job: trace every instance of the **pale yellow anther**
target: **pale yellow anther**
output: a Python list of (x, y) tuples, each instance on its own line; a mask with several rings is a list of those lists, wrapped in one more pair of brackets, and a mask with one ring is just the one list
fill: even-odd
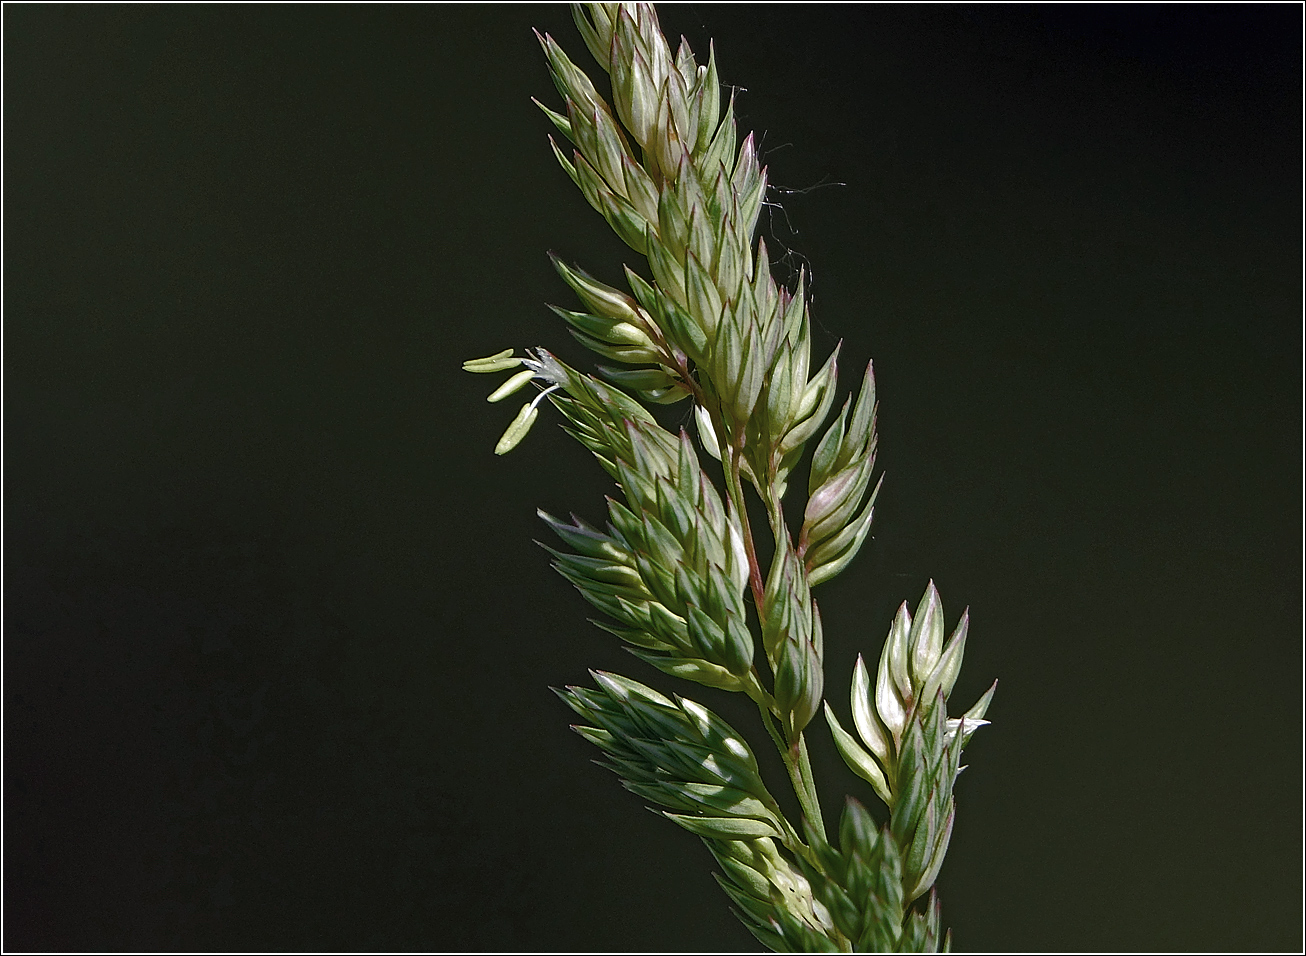
[(529, 370), (523, 370), (512, 376), (498, 388), (487, 398), (488, 402), (495, 403), (517, 392), (532, 380), (535, 373)]

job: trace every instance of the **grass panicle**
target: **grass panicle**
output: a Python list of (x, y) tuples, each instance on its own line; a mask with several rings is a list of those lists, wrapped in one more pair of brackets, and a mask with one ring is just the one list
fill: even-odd
[[(715, 875), (740, 921), (774, 951), (938, 951), (951, 945), (933, 887), (952, 834), (961, 751), (982, 725), (994, 688), (960, 718), (948, 717), (948, 701), (962, 663), (969, 623), (966, 612), (948, 637), (942, 603), (932, 581), (913, 615), (904, 603), (891, 623), (874, 678), (859, 655), (853, 671), (849, 730), (824, 700), (823, 630), (813, 589), (846, 569), (867, 539), (879, 484), (874, 482), (877, 402), (872, 366), (831, 419), (838, 390), (838, 348), (813, 364), (805, 274), (789, 289), (774, 280), (763, 240), (753, 241), (768, 182), (752, 136), (737, 137), (732, 97), (723, 96), (714, 49), (701, 64), (683, 38), (673, 54), (650, 4), (574, 5), (575, 26), (613, 89), (610, 104), (552, 36), (537, 34), (563, 108), (537, 102), (558, 135), (549, 139), (557, 162), (622, 241), (644, 259), (645, 273), (626, 267), (624, 291), (555, 256), (554, 266), (580, 308), (552, 307), (572, 336), (604, 360), (592, 375), (571, 367), (540, 346), (518, 356), (513, 348), (463, 364), (468, 372), (513, 374), (488, 397), (494, 403), (534, 383), (539, 391), (517, 414), (494, 450), (503, 455), (525, 439), (546, 400), (622, 489), (603, 529), (539, 513), (563, 546), (549, 549), (555, 568), (607, 617), (600, 624), (661, 673), (750, 697), (782, 758), (802, 814), (791, 822), (766, 786), (745, 737), (700, 704), (619, 675), (593, 671), (594, 685), (556, 691), (584, 723), (574, 726), (627, 788), (704, 842), (721, 870)], [(837, 750), (885, 807), (881, 820), (849, 796), (833, 842), (821, 815), (805, 737), (822, 708)], [(814, 439), (802, 524), (792, 536), (782, 506), (791, 473)], [(691, 402), (695, 435), (663, 429), (647, 405)], [(766, 507), (767, 531), (750, 527), (745, 487)], [(773, 558), (763, 569), (754, 536), (768, 531)], [(701, 453), (721, 461), (724, 488), (702, 468)]]

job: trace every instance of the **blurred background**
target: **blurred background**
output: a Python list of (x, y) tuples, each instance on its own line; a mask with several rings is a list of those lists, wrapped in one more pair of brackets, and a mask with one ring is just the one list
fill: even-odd
[[(31, 950), (747, 950), (759, 947), (729, 913), (705, 850), (598, 769), (548, 685), (587, 682), (586, 668), (613, 669), (705, 701), (765, 750), (765, 736), (740, 702), (657, 674), (585, 620), (594, 613), (548, 565), (535, 507), (600, 520), (609, 480), (547, 411), (523, 446), (501, 460), (491, 450), (515, 409), (483, 402), (496, 380), (461, 373), (462, 359), (539, 344), (591, 366), (543, 304), (571, 305), (546, 249), (614, 283), (634, 260), (555, 165), (532, 95), (558, 105), (531, 27), (550, 32), (588, 69), (593, 67), (564, 6), (53, 6), (5, 7), (4, 947)], [(818, 359), (841, 339), (845, 388), (875, 359), (883, 486), (872, 539), (844, 575), (817, 590), (826, 624), (827, 696), (843, 715), (855, 654), (877, 655), (895, 608), (937, 582), (950, 626), (969, 605), (972, 630), (955, 710), (1002, 680), (958, 788), (958, 824), (938, 887), (959, 950), (1299, 950), (1301, 940), (1302, 619), (1301, 8), (1278, 6), (684, 6), (662, 8), (663, 28), (705, 55), (711, 37), (743, 131), (756, 130), (774, 189), (760, 228), (786, 282), (809, 264)], [(849, 792), (876, 806), (817, 723), (810, 736), (828, 819)]]

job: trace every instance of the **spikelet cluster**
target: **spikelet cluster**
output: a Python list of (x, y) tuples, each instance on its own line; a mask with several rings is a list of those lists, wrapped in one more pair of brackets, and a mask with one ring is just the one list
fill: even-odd
[(609, 412), (618, 405), (602, 382), (591, 382), (576, 386), (575, 393), (592, 395), (588, 402), (568, 396), (558, 402), (572, 422), (571, 431), (598, 456), (625, 492), (625, 503), (608, 499), (610, 523), (602, 531), (573, 516), (569, 524), (540, 511), (542, 517), (575, 554), (553, 550), (556, 568), (593, 604), (617, 622), (601, 625), (632, 645), (633, 653), (667, 672), (711, 686), (760, 694), (753, 671), (754, 639), (748, 628), (744, 597), (749, 575), (739, 520), (703, 471), (688, 435), (682, 432), (678, 438), (640, 418), (613, 419)]
[(943, 606), (932, 580), (913, 617), (905, 602), (899, 608), (882, 651), (874, 688), (860, 654), (852, 678), (851, 707), (860, 743), (843, 728), (827, 702), (824, 710), (837, 747), (850, 769), (867, 781), (890, 809), (890, 830), (903, 851), (903, 871), (908, 903), (932, 886), (946, 853), (954, 821), (953, 785), (962, 768), (959, 754), (976, 730), (989, 722), (983, 719), (996, 688), (996, 682), (962, 718), (948, 719), (945, 708), (961, 667), (968, 630), (968, 613), (964, 613), (945, 647)]

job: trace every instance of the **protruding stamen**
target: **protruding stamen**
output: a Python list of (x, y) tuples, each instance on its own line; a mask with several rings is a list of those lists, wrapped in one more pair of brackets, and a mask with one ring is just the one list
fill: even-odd
[(495, 448), (495, 455), (503, 455), (510, 451), (519, 444), (529, 431), (538, 415), (538, 411), (533, 402), (524, 405), (497, 444)]
[(477, 373), (490, 373), (502, 371), (517, 367), (523, 363), (523, 359), (513, 356), (513, 349), (507, 349), (491, 356), (465, 361), (462, 368), (466, 371)]
[(530, 404), (530, 408), (535, 409), (544, 398), (552, 392), (557, 391), (563, 387), (557, 383), (542, 390)]
[(536, 373), (529, 369), (518, 372), (501, 385), (487, 398), (488, 402), (495, 403), (517, 392), (535, 377)]

